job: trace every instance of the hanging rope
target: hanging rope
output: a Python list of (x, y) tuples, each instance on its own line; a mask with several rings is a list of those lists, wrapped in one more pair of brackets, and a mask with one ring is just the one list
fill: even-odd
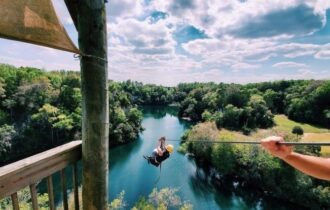
[(159, 181), (161, 176), (161, 172), (162, 164), (161, 162), (159, 166), (160, 166), (160, 168), (159, 175), (157, 179), (155, 180), (154, 185), (156, 185)]
[(105, 58), (104, 58), (92, 55), (86, 54), (84, 54), (80, 52), (80, 54), (74, 54), (74, 58), (78, 59), (82, 59), (80, 58), (85, 57), (97, 59), (103, 61), (107, 63), (109, 61)]
[[(172, 139), (168, 139), (165, 141), (182, 142), (196, 142), (207, 143), (211, 143), (230, 144), (248, 144), (257, 145), (262, 143), (259, 141), (214, 141), (204, 140), (206, 141), (200, 140), (189, 140), (185, 141)], [(276, 144), (281, 145), (291, 145), (295, 146), (295, 145), (314, 146), (330, 146), (330, 141), (326, 142), (279, 142)]]

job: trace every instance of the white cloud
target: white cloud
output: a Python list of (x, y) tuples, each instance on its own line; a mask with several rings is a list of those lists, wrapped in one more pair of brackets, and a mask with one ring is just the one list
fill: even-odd
[(164, 21), (159, 21), (155, 24), (151, 24), (147, 21), (139, 21), (131, 18), (122, 20), (118, 23), (108, 23), (108, 30), (110, 33), (110, 37), (117, 36), (115, 37), (119, 37), (124, 41), (119, 44), (117, 40), (117, 45), (120, 44), (133, 47), (132, 49), (138, 54), (151, 54), (149, 55), (158, 54), (173, 54), (176, 42), (172, 38), (171, 30), (167, 27)]
[(320, 47), (320, 50), (316, 53), (314, 57), (317, 59), (330, 59), (330, 43), (329, 43), (327, 44), (326, 44)]
[(314, 9), (314, 13), (323, 16), (323, 26), (325, 22), (325, 12), (330, 6), (325, 0), (317, 1), (311, 0), (307, 1), (297, 0), (288, 0), (286, 1), (276, 0), (265, 3), (260, 3), (260, 1), (252, 0), (242, 2), (233, 0), (231, 1), (221, 1), (221, 2), (214, 0), (194, 0), (190, 1), (176, 0), (168, 0), (166, 1), (153, 1), (149, 9), (153, 9), (168, 12), (172, 18), (177, 19), (175, 22), (183, 21), (192, 25), (202, 30), (205, 30), (206, 34), (212, 37), (217, 37), (219, 34), (228, 32), (228, 28), (236, 28), (244, 23), (248, 20), (252, 20), (263, 15), (265, 15), (271, 12), (282, 10), (295, 7), (299, 5), (305, 4)]
[(315, 54), (315, 58), (320, 59), (330, 59), (330, 50), (322, 50), (320, 51)]
[(306, 64), (294, 62), (281, 62), (277, 63), (273, 65), (272, 66), (272, 67), (279, 68), (304, 68), (309, 67)]
[(300, 76), (305, 76), (303, 77), (308, 76), (312, 76), (316, 74), (317, 73), (307, 68), (302, 68), (304, 69), (299, 69), (298, 72), (302, 75)]
[(122, 19), (127, 18), (131, 18), (138, 17), (144, 14), (145, 10), (144, 4), (143, 0), (133, 0), (135, 1), (127, 0), (111, 0), (106, 4), (107, 14), (107, 18), (108, 22), (120, 22)]
[(272, 53), (274, 48), (276, 46), (276, 42), (266, 39), (248, 40), (250, 39), (236, 39), (232, 37), (227, 36), (220, 39), (211, 39), (195, 40), (187, 43), (182, 46), (186, 51), (194, 55), (200, 56), (206, 60), (210, 62), (216, 62), (221, 63), (227, 65), (232, 65), (242, 61), (246, 59), (251, 59), (251, 56), (263, 55), (267, 53)]
[(273, 57), (275, 57), (279, 55), (275, 53), (272, 53), (264, 55), (264, 53), (263, 53), (259, 55), (255, 55), (251, 56), (256, 58), (252, 58), (252, 59), (248, 57), (246, 59), (252, 62), (260, 62), (267, 61)]
[[(237, 82), (241, 83), (262, 81), (267, 80), (305, 78), (329, 78), (329, 72), (316, 74), (322, 70), (310, 70), (306, 64), (291, 62), (286, 62), (287, 58), (294, 59), (304, 56), (317, 59), (330, 59), (330, 43), (325, 45), (305, 43), (296, 43), (292, 42), (293, 35), (284, 34), (270, 38), (236, 38), (232, 35), (228, 35), (228, 29), (238, 27), (247, 21), (268, 14), (273, 11), (284, 10), (302, 4), (306, 4), (310, 7), (314, 8), (314, 12), (325, 17), (325, 10), (330, 7), (329, 0), (290, 0), (286, 1), (276, 0), (265, 3), (255, 0), (250, 0), (243, 3), (235, 0), (230, 1), (200, 0), (182, 1), (184, 0), (150, 1), (138, 0), (134, 1), (126, 0), (111, 0), (107, 3), (108, 37), (108, 45), (109, 75), (111, 79), (120, 80), (131, 79), (151, 83), (174, 85), (180, 82), (206, 81), (223, 82)], [(0, 40), (0, 62), (10, 63), (19, 66), (31, 66), (48, 69), (70, 69), (79, 70), (79, 61), (73, 59), (72, 54), (36, 46), (13, 42), (6, 44)], [(206, 33), (210, 37), (207, 39), (198, 39), (182, 44), (182, 48), (188, 53), (181, 54), (173, 37), (173, 33), (178, 25), (190, 24)], [(53, 0), (56, 10), (65, 26), (72, 26), (72, 21), (63, 1), (57, 1)], [(280, 72), (268, 74), (266, 69), (262, 68), (265, 64), (269, 64), (275, 57), (278, 63), (272, 66), (279, 68), (296, 68), (300, 70), (290, 71), (290, 75)], [(161, 19), (151, 24), (149, 14), (156, 10), (168, 13), (167, 19)], [(239, 71), (253, 69), (253, 74), (248, 77), (240, 76), (250, 71)], [(310, 67), (315, 69), (312, 63)], [(71, 36), (73, 31), (69, 31)]]
[(259, 65), (254, 64), (242, 63), (237, 63), (231, 66), (231, 68), (235, 71), (246, 70), (259, 68), (261, 66)]
[(7, 63), (18, 67), (21, 66), (29, 66), (38, 68), (42, 68), (48, 70), (60, 70), (64, 69), (69, 70), (79, 70), (79, 60), (75, 59), (72, 53), (62, 51), (40, 46), (30, 44), (21, 42), (0, 39), (0, 46), (2, 46), (0, 49), (0, 63)]

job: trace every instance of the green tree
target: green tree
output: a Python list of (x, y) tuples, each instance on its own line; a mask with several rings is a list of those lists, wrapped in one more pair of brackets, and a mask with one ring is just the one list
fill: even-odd
[(24, 114), (23, 116), (27, 114), (30, 114), (35, 112), (46, 103), (50, 103), (53, 97), (53, 89), (48, 78), (43, 76), (35, 79), (28, 84), (24, 84), (18, 87), (17, 91), (13, 97), (15, 97), (13, 99), (16, 103), (15, 111)]
[(236, 130), (240, 128), (240, 119), (242, 112), (243, 114), (243, 109), (233, 106), (235, 105), (229, 104), (225, 107), (225, 108), (223, 112), (223, 126), (230, 129)]
[[(249, 100), (248, 105), (249, 106), (252, 108), (251, 116), (255, 119), (255, 122), (257, 127), (266, 128), (273, 126), (274, 122), (273, 120), (273, 116), (271, 112), (266, 105), (266, 102), (264, 101), (262, 96), (256, 95), (252, 95)], [(254, 128), (255, 127), (249, 126), (250, 127)]]
[(300, 126), (294, 126), (292, 130), (292, 133), (298, 135), (303, 135), (304, 131), (303, 130)]
[(231, 104), (236, 107), (240, 108), (246, 105), (248, 98), (247, 94), (242, 91), (238, 85), (231, 85), (225, 89), (224, 97), (225, 105)]
[(0, 126), (0, 165), (1, 165), (7, 161), (8, 161), (10, 151), (12, 147), (14, 136), (15, 138), (15, 132), (16, 134), (14, 127), (6, 124)]
[(117, 210), (124, 209), (126, 205), (125, 200), (124, 202), (125, 191), (122, 191), (118, 196), (118, 197), (114, 199), (114, 200), (110, 202), (109, 207), (108, 205), (109, 210)]
[(192, 205), (186, 201), (182, 201), (182, 199), (177, 195), (178, 189), (168, 188), (163, 188), (159, 190), (155, 188), (154, 188), (150, 194), (149, 195), (147, 200), (145, 197), (141, 197), (131, 210), (164, 210), (171, 209), (188, 210), (192, 210)]
[(267, 89), (263, 96), (264, 99), (268, 108), (274, 113), (283, 113), (284, 110), (283, 109), (284, 106), (283, 101), (283, 94), (280, 92), (275, 92), (275, 91), (271, 89)]
[(13, 120), (13, 110), (16, 104), (16, 101), (12, 99), (6, 99), (2, 102), (2, 106), (3, 106), (9, 110), (10, 114), (11, 120)]
[(62, 113), (60, 109), (49, 104), (45, 104), (42, 108), (39, 109), (38, 113), (32, 115), (31, 117), (34, 129), (40, 129), (44, 131), (45, 133), (43, 134), (44, 138), (49, 139), (49, 132), (51, 133), (50, 138), (53, 146), (54, 145), (55, 145), (62, 141), (61, 135), (64, 139), (64, 142), (70, 135), (70, 131), (73, 127), (73, 119), (66, 115)]
[(4, 87), (5, 87), (4, 79), (1, 77), (0, 78), (0, 98), (6, 97), (5, 96), (5, 91)]
[(63, 106), (64, 108), (70, 112), (74, 111), (76, 108), (81, 107), (82, 95), (81, 96), (80, 84), (80, 80), (79, 75), (71, 75), (68, 77), (64, 78), (60, 88), (60, 92), (58, 98), (58, 100), (59, 106)]
[(235, 168), (235, 160), (233, 159), (234, 155), (233, 153), (235, 152), (233, 146), (234, 145), (224, 144), (216, 144), (218, 145), (214, 145), (212, 150), (211, 157), (211, 161), (213, 166), (222, 174), (229, 174), (233, 173), (233, 169)]
[(205, 110), (202, 114), (202, 120), (205, 121), (209, 121), (213, 120), (213, 115), (207, 110)]

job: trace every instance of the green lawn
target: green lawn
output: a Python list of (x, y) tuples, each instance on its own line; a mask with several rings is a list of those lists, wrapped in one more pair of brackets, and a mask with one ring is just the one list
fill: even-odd
[(289, 132), (291, 133), (292, 129), (294, 126), (298, 126), (302, 127), (305, 133), (326, 133), (330, 132), (330, 130), (325, 128), (321, 128), (308, 124), (296, 122), (289, 119), (284, 115), (275, 115), (274, 120), (276, 124), (275, 129), (280, 131)]
[[(305, 133), (302, 139), (302, 141), (307, 142), (329, 142), (330, 140), (330, 133)], [(321, 153), (323, 156), (330, 157), (330, 147), (328, 146), (322, 146), (321, 149)]]
[[(302, 141), (309, 142), (315, 142), (330, 141), (330, 129), (321, 128), (308, 124), (296, 122), (289, 119), (284, 115), (275, 115), (274, 120), (276, 124), (273, 128), (265, 129), (258, 129), (247, 136), (242, 134), (241, 132), (231, 131), (223, 129), (219, 132), (219, 136), (226, 139), (231, 140), (239, 140), (241, 141), (248, 140), (246, 141), (259, 140), (269, 136), (276, 135), (280, 135), (286, 133), (291, 133), (293, 126), (299, 126), (303, 128), (304, 132), (302, 139)], [(330, 157), (330, 147), (324, 146), (321, 149), (322, 156)]]

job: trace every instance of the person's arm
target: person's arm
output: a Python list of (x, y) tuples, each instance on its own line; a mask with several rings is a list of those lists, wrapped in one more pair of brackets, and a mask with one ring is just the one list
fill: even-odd
[(162, 156), (163, 154), (163, 150), (162, 152), (161, 146), (162, 142), (160, 141), (158, 141), (157, 151), (158, 155)]
[(261, 145), (270, 153), (274, 156), (278, 157), (297, 169), (311, 176), (321, 179), (326, 180), (330, 180), (330, 158), (325, 158), (306, 155), (300, 154), (292, 151), (292, 147), (284, 145), (279, 145), (278, 142), (284, 141), (282, 137), (273, 136), (265, 139), (261, 140)]
[(160, 146), (158, 146), (157, 149), (158, 154), (161, 156), (163, 155), (163, 152)]

